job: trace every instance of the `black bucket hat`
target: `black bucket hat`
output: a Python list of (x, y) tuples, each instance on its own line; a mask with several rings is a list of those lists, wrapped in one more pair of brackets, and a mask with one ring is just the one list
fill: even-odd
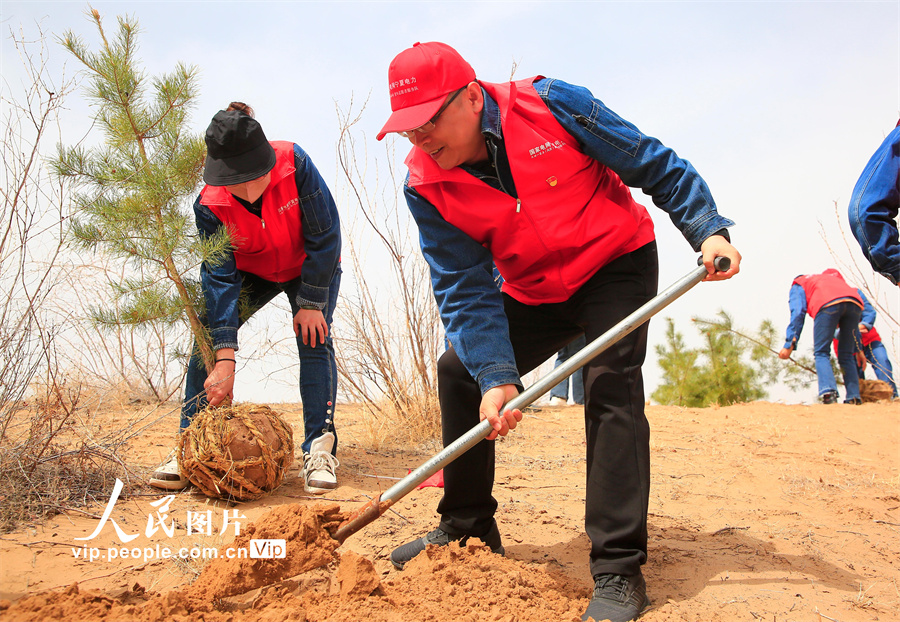
[(275, 151), (269, 143), (260, 125), (255, 119), (240, 111), (219, 111), (213, 118), (206, 131), (205, 140), (207, 147), (207, 155), (203, 179), (209, 186), (219, 186), (234, 185), (257, 179), (272, 170), (276, 161)]

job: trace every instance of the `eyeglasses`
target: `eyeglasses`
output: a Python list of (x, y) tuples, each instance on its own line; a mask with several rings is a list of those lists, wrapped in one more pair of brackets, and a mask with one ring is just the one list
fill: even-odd
[(435, 129), (435, 126), (438, 119), (454, 100), (467, 87), (464, 87), (454, 92), (438, 110), (436, 114), (427, 122), (421, 126), (411, 130), (398, 132), (397, 133), (406, 138), (412, 138), (415, 134), (424, 135), (429, 133)]

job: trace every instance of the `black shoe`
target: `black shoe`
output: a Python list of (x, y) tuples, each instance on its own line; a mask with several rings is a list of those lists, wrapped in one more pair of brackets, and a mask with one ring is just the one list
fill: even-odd
[(631, 577), (622, 575), (610, 574), (599, 574), (595, 576), (595, 586), (592, 599), (581, 618), (583, 622), (591, 618), (596, 621), (608, 620), (612, 622), (628, 622), (636, 619), (640, 614), (650, 603), (646, 595), (646, 584), (641, 572)]
[(446, 546), (452, 541), (458, 541), (463, 546), (470, 537), (476, 537), (489, 546), (492, 552), (504, 556), (505, 550), (501, 543), (501, 537), (495, 521), (487, 534), (481, 536), (459, 535), (451, 535), (439, 528), (420, 538), (402, 545), (394, 550), (391, 554), (390, 559), (395, 568), (402, 570), (406, 563), (425, 550), (428, 545)]
[(820, 401), (824, 404), (833, 404), (837, 403), (838, 397), (837, 392), (831, 391), (825, 393), (820, 396)]
[(850, 398), (852, 399), (848, 399), (844, 400), (844, 403), (847, 404), (860, 405), (863, 403), (861, 398)]

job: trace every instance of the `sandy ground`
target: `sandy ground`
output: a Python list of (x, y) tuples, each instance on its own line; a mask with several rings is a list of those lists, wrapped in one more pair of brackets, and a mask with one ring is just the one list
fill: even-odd
[[(0, 540), (0, 620), (220, 620), (521, 621), (578, 620), (589, 599), (588, 541), (583, 531), (584, 446), (581, 408), (540, 408), (499, 444), (496, 495), (500, 505), (497, 516), (507, 553), (504, 559), (476, 545), (430, 551), (397, 573), (387, 559), (392, 548), (435, 527), (440, 488), (417, 489), (337, 549), (323, 525), (357, 508), (432, 455), (427, 451), (371, 448), (359, 410), (347, 405), (338, 411), (340, 446), (339, 489), (323, 498), (308, 497), (294, 469), (277, 493), (254, 502), (232, 505), (184, 491), (161, 506), (162, 495), (149, 488), (116, 503), (110, 515), (141, 556), (110, 559), (106, 548), (125, 548), (110, 521), (89, 541), (106, 507), (101, 504), (85, 513), (70, 511), (40, 524), (25, 525)], [(649, 559), (644, 569), (652, 605), (642, 621), (900, 621), (900, 405), (895, 401), (861, 405), (786, 405), (758, 402), (722, 408), (693, 409), (650, 407), (653, 470), (649, 523)], [(129, 464), (151, 466), (168, 451), (177, 420), (174, 411), (145, 432), (126, 454)], [(247, 546), (248, 538), (286, 539), (285, 560), (225, 559), (225, 551)], [(209, 513), (208, 534), (188, 533), (187, 512)], [(277, 405), (297, 430), (302, 430), (302, 415), (294, 406)], [(157, 559), (157, 547), (188, 551), (187, 559)], [(207, 565), (189, 555), (205, 547), (223, 556)], [(110, 413), (108, 426), (125, 417)], [(234, 522), (242, 533), (235, 541)]]

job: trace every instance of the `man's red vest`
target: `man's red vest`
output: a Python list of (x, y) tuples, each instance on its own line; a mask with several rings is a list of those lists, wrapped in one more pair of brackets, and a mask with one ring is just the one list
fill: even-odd
[(616, 258), (654, 240), (653, 223), (645, 208), (634, 201), (629, 189), (615, 173), (580, 151), (576, 140), (559, 124), (532, 85), (538, 77), (505, 84), (480, 83), (500, 107), (503, 137), (519, 200), (495, 189), (458, 167), (444, 171), (426, 154), (414, 147), (405, 161), (410, 171), (409, 184), (438, 209), (443, 218), (489, 249), (504, 280), (503, 291), (525, 304), (564, 302), (600, 268)]
[(863, 304), (855, 288), (850, 287), (844, 280), (841, 274), (836, 269), (828, 269), (819, 274), (801, 275), (792, 282), (801, 286), (804, 290), (807, 302), (807, 311), (813, 319), (820, 309), (827, 304), (839, 299), (851, 299), (862, 308)]
[(262, 196), (262, 215), (258, 217), (247, 210), (223, 187), (206, 186), (201, 192), (201, 203), (209, 207), (230, 231), (237, 268), (274, 282), (286, 282), (299, 276), (305, 256), (298, 191), (294, 176), (295, 171), (293, 143), (274, 140), (271, 144), (276, 154), (276, 163), (271, 172), (271, 180)]

